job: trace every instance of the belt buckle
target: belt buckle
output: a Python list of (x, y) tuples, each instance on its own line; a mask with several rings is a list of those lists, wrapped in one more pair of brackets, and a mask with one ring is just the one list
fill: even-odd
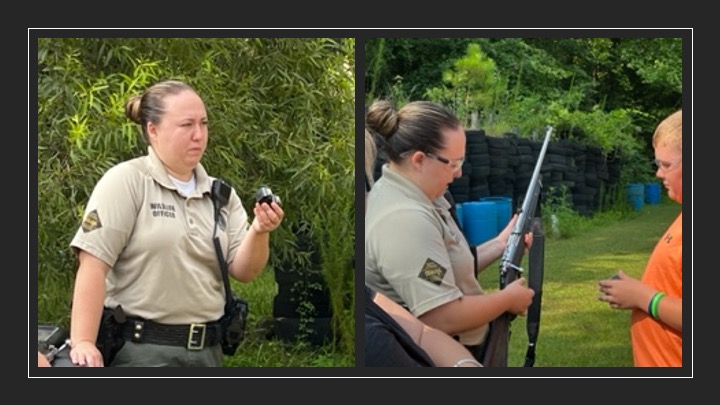
[(206, 324), (196, 324), (191, 324), (189, 329), (187, 346), (186, 346), (188, 350), (202, 350), (204, 347), (205, 338), (206, 334)]

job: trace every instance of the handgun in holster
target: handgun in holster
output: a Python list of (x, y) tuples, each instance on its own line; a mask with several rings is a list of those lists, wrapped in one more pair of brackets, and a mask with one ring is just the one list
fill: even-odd
[(104, 308), (102, 315), (96, 342), (96, 346), (102, 355), (104, 364), (106, 367), (110, 365), (118, 352), (123, 346), (125, 342), (123, 335), (123, 328), (126, 321), (126, 316), (120, 304), (114, 308)]

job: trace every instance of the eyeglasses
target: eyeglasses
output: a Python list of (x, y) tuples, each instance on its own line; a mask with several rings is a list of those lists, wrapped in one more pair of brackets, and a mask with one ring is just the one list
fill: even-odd
[(670, 161), (663, 161), (656, 159), (655, 158), (654, 163), (658, 169), (664, 172), (668, 171), (674, 167), (675, 163), (682, 162), (682, 158), (678, 158)]
[(451, 169), (455, 172), (461, 170), (463, 164), (466, 158), (462, 158), (452, 162), (448, 159), (444, 157), (430, 153), (425, 153), (426, 155), (427, 156), (435, 159), (444, 164), (449, 165)]

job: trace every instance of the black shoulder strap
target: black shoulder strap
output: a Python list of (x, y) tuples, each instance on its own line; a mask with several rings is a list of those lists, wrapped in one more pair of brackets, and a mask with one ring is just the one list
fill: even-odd
[(452, 217), (455, 221), (459, 228), (462, 229), (462, 225), (459, 220), (457, 216), (456, 205), (454, 198), (449, 190), (446, 190), (444, 194), (444, 198), (448, 201), (450, 205), (450, 209), (449, 211)]
[(225, 308), (227, 312), (230, 307), (233, 298), (229, 279), (227, 262), (225, 259), (219, 239), (216, 234), (220, 218), (220, 208), (221, 208), (228, 203), (231, 191), (231, 187), (221, 179), (215, 179), (212, 184), (211, 192), (214, 208), (214, 212), (215, 224), (213, 234), (213, 241), (215, 248), (217, 257), (220, 267), (224, 285), (226, 298), (226, 303)]

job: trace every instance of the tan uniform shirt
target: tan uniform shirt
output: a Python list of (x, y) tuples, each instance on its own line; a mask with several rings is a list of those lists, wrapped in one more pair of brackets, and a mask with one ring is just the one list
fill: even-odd
[[(382, 167), (382, 176), (369, 192), (368, 207), (365, 219), (365, 284), (406, 307), (416, 316), (420, 316), (430, 310), (466, 295), (476, 295), (484, 293), (475, 276), (475, 263), (464, 236), (450, 215), (450, 204), (443, 196), (432, 201), (418, 187), (401, 175), (395, 172), (387, 164)], [(475, 345), (483, 342), (487, 331), (487, 325), (459, 333), (460, 342), (467, 345)]]
[[(114, 307), (121, 304), (127, 314), (169, 324), (205, 323), (216, 320), (222, 315), (225, 302), (224, 286), (213, 242), (215, 222), (211, 189), (212, 179), (200, 164), (195, 169), (196, 189), (189, 197), (183, 197), (170, 179), (151, 146), (148, 155), (120, 163), (108, 170), (96, 184), (85, 209), (83, 223), (71, 242), (71, 248), (84, 250), (102, 260), (111, 267), (106, 283), (105, 307)], [(217, 233), (226, 259), (230, 262), (249, 229), (248, 216), (233, 188), (228, 204), (222, 208)]]

